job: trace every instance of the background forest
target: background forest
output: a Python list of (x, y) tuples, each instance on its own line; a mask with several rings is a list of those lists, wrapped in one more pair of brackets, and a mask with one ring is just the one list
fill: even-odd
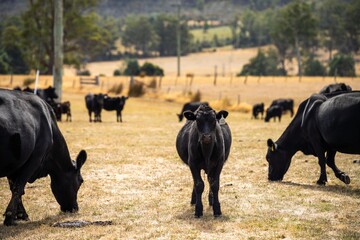
[[(64, 63), (76, 67), (80, 74), (88, 62), (126, 59), (133, 64), (134, 59), (149, 57), (175, 56), (177, 52), (177, 30), (180, 30), (182, 55), (225, 47), (238, 48), (260, 47), (266, 45), (273, 46), (265, 51), (259, 51), (256, 57), (239, 70), (239, 75), (287, 75), (285, 61), (295, 59), (298, 65), (298, 75), (326, 75), (355, 76), (355, 58), (360, 46), (360, 1), (352, 0), (323, 0), (319, 1), (279, 0), (266, 1), (256, 0), (233, 0), (221, 1), (199, 0), (168, 1), (162, 0), (133, 1), (97, 0), (64, 0)], [(23, 74), (39, 68), (42, 74), (52, 74), (53, 59), (53, 1), (43, 0), (5, 0), (0, 2), (0, 74)], [(327, 53), (327, 62), (319, 61), (318, 56), (319, 48)], [(127, 74), (125, 70), (116, 73)]]

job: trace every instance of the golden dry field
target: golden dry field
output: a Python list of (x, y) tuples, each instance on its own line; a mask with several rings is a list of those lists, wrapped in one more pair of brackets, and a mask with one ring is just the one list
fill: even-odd
[[(325, 187), (316, 185), (320, 170), (315, 157), (298, 153), (294, 156), (289, 170), (282, 182), (271, 182), (267, 181), (266, 142), (268, 138), (277, 139), (292, 120), (288, 114), (283, 117), (281, 123), (273, 122), (266, 123), (261, 120), (252, 120), (248, 111), (254, 103), (263, 102), (268, 106), (274, 98), (294, 98), (296, 106), (311, 94), (320, 90), (323, 86), (334, 82), (333, 78), (304, 78), (299, 81), (297, 77), (281, 78), (270, 77), (228, 78), (219, 76), (214, 87), (214, 77), (195, 77), (190, 86), (190, 79), (171, 77), (162, 78), (160, 89), (150, 90), (143, 98), (128, 98), (123, 113), (123, 123), (116, 123), (115, 112), (102, 112), (103, 123), (89, 123), (84, 98), (87, 92), (105, 92), (115, 84), (123, 83), (125, 88), (122, 94), (126, 95), (129, 78), (101, 77), (100, 87), (80, 86), (78, 77), (64, 77), (63, 101), (70, 100), (72, 109), (73, 121), (58, 123), (67, 143), (73, 159), (82, 148), (88, 152), (88, 159), (81, 171), (85, 181), (78, 194), (80, 211), (75, 214), (62, 214), (51, 192), (49, 176), (26, 186), (23, 202), (31, 221), (21, 222), (16, 227), (6, 227), (2, 225), (4, 217), (0, 217), (0, 239), (30, 239), (189, 239), (360, 239), (360, 164), (354, 164), (353, 160), (360, 159), (359, 155), (338, 154), (336, 158), (337, 165), (351, 177), (351, 183), (347, 186), (335, 177), (332, 170), (328, 168), (328, 183)], [(220, 177), (220, 190), (219, 194), (223, 215), (215, 219), (206, 200), (209, 185), (205, 183), (204, 206), (204, 215), (201, 219), (194, 218), (194, 208), (190, 204), (192, 180), (189, 168), (179, 159), (175, 147), (175, 137), (184, 123), (179, 123), (176, 115), (181, 109), (183, 103), (189, 99), (189, 92), (195, 93), (199, 89), (203, 101), (209, 101), (217, 110), (224, 108), (230, 111), (227, 121), (232, 131), (233, 141), (229, 157)], [(77, 220), (92, 221), (112, 221), (112, 225), (104, 226), (91, 225), (78, 228), (64, 228), (54, 227), (54, 223)], [(4, 212), (11, 197), (6, 178), (0, 178), (0, 213)], [(21, 84), (25, 76), (14, 76), (10, 85), (10, 76), (0, 76), (0, 87), (11, 88)], [(338, 82), (350, 84), (354, 90), (360, 90), (360, 79), (337, 78)], [(40, 87), (51, 85), (51, 76), (40, 76)], [(137, 79), (147, 83), (152, 79)]]

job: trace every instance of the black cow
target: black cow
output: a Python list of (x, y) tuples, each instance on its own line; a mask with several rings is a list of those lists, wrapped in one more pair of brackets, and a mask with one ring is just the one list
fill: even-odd
[(183, 113), (188, 110), (193, 112), (197, 110), (199, 106), (203, 104), (204, 105), (205, 105), (209, 106), (208, 102), (187, 102), (189, 103), (185, 103), (179, 115), (178, 113), (177, 115), (179, 119), (179, 121), (180, 123), (183, 119)]
[(280, 122), (281, 122), (281, 118), (283, 110), (279, 105), (272, 105), (274, 106), (270, 106), (266, 111), (265, 122), (270, 122), (268, 121), (272, 118), (274, 118), (274, 122), (276, 121), (276, 117), (278, 117), (279, 121)]
[[(44, 89), (37, 89), (36, 91), (36, 95), (37, 95), (48, 103), (52, 105), (53, 104), (55, 104), (55, 99), (59, 97), (58, 96), (55, 91), (55, 88), (54, 88), (50, 86), (48, 88)], [(23, 89), (24, 92), (28, 92), (35, 93), (35, 89), (29, 88), (31, 87), (27, 87)]]
[(281, 107), (283, 112), (284, 113), (289, 110), (292, 118), (294, 114), (294, 100), (292, 99), (275, 99), (277, 100), (273, 100), (273, 101), (269, 107), (277, 105)]
[(205, 170), (210, 184), (209, 203), (213, 208), (214, 217), (222, 214), (218, 197), (220, 174), (224, 164), (228, 157), (232, 139), (230, 129), (225, 120), (228, 115), (227, 111), (221, 111), (217, 113), (210, 107), (206, 105), (201, 105), (195, 112), (189, 111), (184, 111), (184, 117), (188, 120), (177, 135), (176, 144), (177, 151), (183, 162), (189, 166), (193, 177), (194, 185), (191, 200), (191, 204), (195, 204), (195, 216), (199, 217), (203, 215), (202, 195), (204, 188), (204, 183), (201, 177), (201, 169)]
[(80, 170), (86, 159), (86, 153), (83, 149), (77, 157), (76, 163), (71, 160), (67, 145), (64, 138), (57, 125), (54, 113), (51, 107), (46, 102), (32, 94), (15, 91), (0, 89), (0, 113), (0, 177), (7, 177), (12, 194), (11, 199), (6, 209), (4, 224), (8, 226), (15, 225), (15, 220), (28, 220), (28, 216), (22, 202), (22, 195), (24, 195), (24, 189), (27, 182), (33, 183), (36, 179), (50, 175), (51, 179), (51, 189), (62, 211), (67, 212), (74, 212), (78, 210), (77, 195), (80, 186), (83, 181)]
[(104, 101), (104, 94), (87, 94), (85, 97), (85, 101), (89, 116), (89, 122), (92, 122), (92, 118), (91, 117), (93, 111), (94, 113), (94, 122), (101, 122), (101, 112), (103, 107)]
[(121, 113), (124, 107), (125, 103), (128, 98), (128, 97), (123, 96), (121, 97), (110, 97), (106, 95), (104, 97), (103, 105), (103, 109), (107, 110), (108, 111), (116, 111), (116, 116), (117, 122), (122, 122), (122, 115)]
[(256, 119), (258, 118), (258, 114), (261, 114), (261, 119), (263, 119), (264, 107), (264, 103), (257, 103), (259, 104), (254, 104), (252, 110), (252, 120), (253, 118)]
[(318, 157), (321, 170), (321, 174), (317, 184), (324, 185), (327, 181), (326, 168), (326, 164), (332, 169), (337, 177), (346, 184), (350, 184), (350, 179), (347, 174), (339, 170), (335, 164), (335, 155), (338, 151), (343, 153), (354, 154), (360, 154), (360, 92), (350, 92), (341, 94), (325, 95), (315, 94), (300, 104), (298, 112), (293, 120), (281, 136), (275, 143), (270, 139), (268, 141), (268, 149), (266, 157), (269, 164), (268, 176), (269, 180), (282, 180), (290, 165), (292, 156), (298, 151), (302, 151), (306, 155), (313, 155)]
[(71, 123), (72, 119), (71, 110), (71, 106), (69, 101), (65, 101), (67, 102), (59, 103), (55, 103), (53, 106), (54, 111), (56, 116), (57, 121), (62, 121), (62, 114), (66, 114), (66, 121), (70, 121)]
[(348, 92), (352, 91), (352, 88), (344, 83), (333, 83), (335, 84), (330, 84), (322, 88), (319, 92), (320, 94), (324, 94), (336, 92), (341, 92), (343, 91)]

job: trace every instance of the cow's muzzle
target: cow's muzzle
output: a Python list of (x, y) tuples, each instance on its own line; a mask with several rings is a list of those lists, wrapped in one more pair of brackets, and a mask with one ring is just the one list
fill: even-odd
[(212, 141), (212, 136), (209, 134), (203, 134), (201, 138), (201, 142), (204, 144), (210, 144)]

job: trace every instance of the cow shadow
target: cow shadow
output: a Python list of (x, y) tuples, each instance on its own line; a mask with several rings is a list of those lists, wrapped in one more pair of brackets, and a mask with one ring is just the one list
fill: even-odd
[(59, 222), (69, 218), (69, 215), (65, 213), (59, 213), (51, 216), (47, 216), (47, 217), (37, 221), (32, 221), (31, 219), (28, 221), (18, 221), (16, 226), (7, 226), (3, 225), (3, 222), (0, 223), (0, 239), (4, 239), (11, 238), (17, 239), (17, 235), (21, 233), (23, 233), (30, 230), (39, 229), (42, 225), (46, 225), (51, 226), (57, 222)]
[(230, 221), (230, 217), (223, 213), (220, 217), (214, 217), (212, 207), (205, 205), (207, 203), (204, 203), (204, 209), (203, 213), (204, 215), (202, 217), (198, 218), (194, 216), (194, 206), (189, 204), (190, 205), (187, 205), (185, 210), (175, 216), (175, 218), (197, 229), (202, 232), (215, 232), (218, 226), (219, 222), (226, 222)]
[(287, 185), (315, 191), (330, 192), (337, 194), (344, 195), (352, 197), (360, 197), (360, 189), (356, 189), (349, 187), (351, 186), (343, 185), (326, 185), (324, 186), (315, 184), (307, 184), (297, 183), (289, 181), (281, 181), (283, 182), (279, 182), (279, 184)]

